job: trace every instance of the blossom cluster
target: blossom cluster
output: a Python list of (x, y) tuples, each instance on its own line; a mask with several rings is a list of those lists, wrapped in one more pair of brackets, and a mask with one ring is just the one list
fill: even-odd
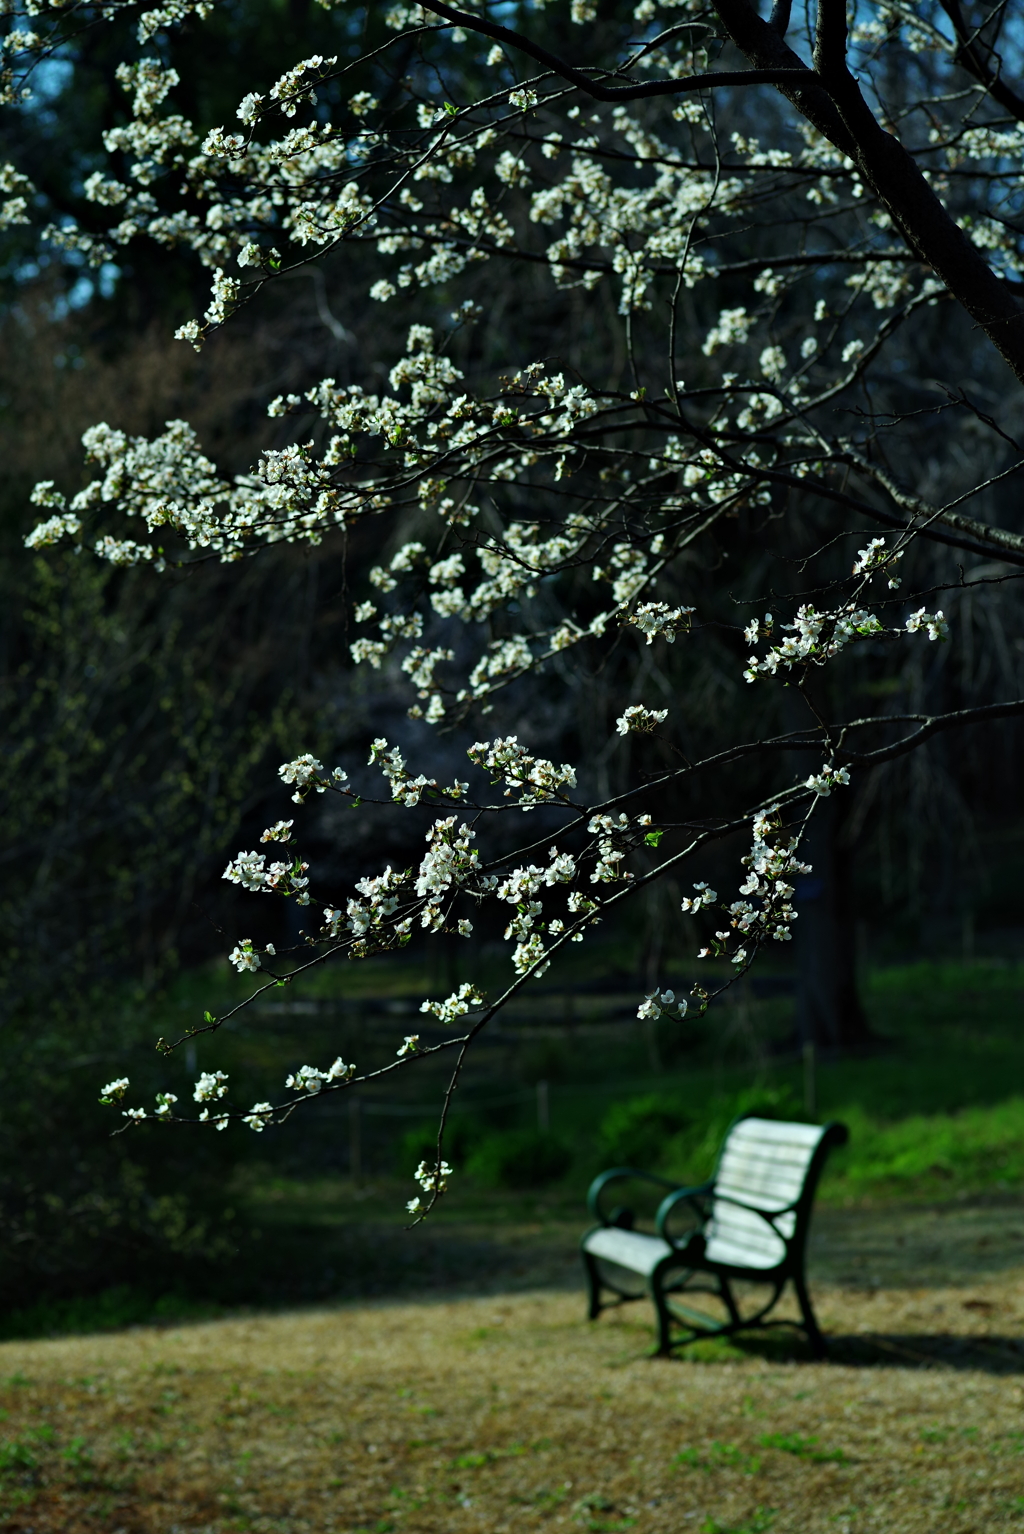
[(654, 1021), (663, 1015), (680, 1019), (685, 1016), (688, 1010), (688, 1002), (686, 998), (677, 998), (672, 989), (655, 990), (647, 995), (637, 1009), (637, 1018), (642, 1021)]
[[(283, 58), (216, 124), (186, 116), (195, 93), (170, 64), (164, 34), (203, 24), (209, 0), (175, 0), (141, 15), (138, 49), (115, 70), (124, 99), (82, 181), (89, 219), (50, 226), (46, 238), (73, 263), (125, 262), (141, 240), (199, 259), (210, 287), (177, 335), (197, 350), (273, 281), (344, 245), (372, 256), (349, 264), (356, 299), (399, 308), (403, 336), (379, 370), (308, 377), (266, 407), (274, 437), (245, 475), (222, 470), (183, 419), (148, 437), (100, 422), (82, 438), (89, 479), (77, 492), (40, 480), (27, 547), (87, 549), (117, 569), (241, 561), (271, 545), (353, 541), (379, 551), (358, 570), (347, 661), (403, 691), (412, 718), (474, 737), (497, 707), (494, 735), (469, 746), (469, 763), (497, 795), (418, 770), (392, 737), (364, 740), (390, 805), (432, 818), (415, 867), (388, 863), (320, 902), (287, 818), (228, 860), (222, 878), (246, 893), (276, 894), (311, 908), (313, 959), (401, 948), (415, 932), (471, 936), (478, 906), (498, 903), (516, 988), (646, 880), (666, 834), (679, 864), (715, 833), (685, 805), (678, 820), (637, 813), (652, 780), (603, 789), (604, 762), (629, 763), (615, 736), (675, 732), (677, 713), (625, 700), (677, 685), (680, 658), (714, 671), (709, 645), (733, 646), (737, 632), (709, 591), (708, 572), (789, 526), (796, 506), (848, 504), (896, 529), (842, 556), (842, 574), (795, 580), (745, 627), (748, 683), (801, 683), (856, 644), (874, 658), (916, 634), (948, 638), (945, 613), (886, 595), (913, 576), (915, 540), (952, 513), (902, 492), (858, 403), (881, 375), (887, 399), (943, 286), (870, 187), (866, 170), (780, 96), (759, 140), (749, 129), (759, 113), (682, 90), (639, 103), (586, 101), (566, 80), (518, 78), (508, 51), (461, 33), (480, 91), (446, 101), (443, 31), (416, 4), (391, 7), (381, 62), (352, 52)], [(922, 107), (916, 155), (925, 179), (1009, 292), (1021, 282), (1024, 129), (935, 92)], [(850, 775), (823, 728), (819, 767), (765, 810), (744, 801), (731, 823), (753, 825), (738, 900), (724, 906), (703, 882), (681, 904), (702, 925), (723, 922), (703, 950), (744, 966), (762, 943), (791, 936), (800, 837), (783, 819), (793, 802), (813, 813)], [(600, 303), (615, 344), (593, 341), (507, 364), (468, 335), (483, 306), (448, 297), (465, 274), (479, 287), (520, 259), (574, 304)], [(638, 54), (613, 61), (617, 81), (690, 77), (710, 69), (697, 12), (672, 0), (643, 0), (631, 10)], [(892, 46), (961, 63), (961, 44), (917, 7), (888, 4), (852, 26), (850, 64), (866, 71)], [(546, 744), (537, 700), (571, 671), (614, 686), (607, 733), (584, 722), (582, 750)], [(0, 96), (15, 103), (37, 60), (61, 39), (61, 6), (36, 0), (6, 16)], [(340, 1058), (328, 1069), (300, 1066), (283, 1111), (262, 1100), (240, 1118), (255, 1132), (354, 1073)], [(331, 791), (357, 799), (347, 774), (301, 752), (278, 768), (297, 806)], [(27, 176), (0, 165), (0, 229), (22, 230), (42, 206)], [(386, 70), (403, 57), (401, 102), (345, 82), (351, 64)], [(205, 1122), (228, 1125), (226, 1074), (202, 1072), (193, 1091)], [(450, 1025), (485, 1006), (470, 982), (421, 1010)], [(241, 937), (229, 955), (239, 974), (257, 976), (276, 949)], [(521, 848), (489, 833), (498, 811), (535, 813)], [(671, 991), (653, 990), (639, 1006), (642, 1020), (686, 1012)], [(745, 606), (762, 587), (736, 559), (730, 601)], [(129, 1120), (174, 1118), (175, 1095), (163, 1091), (152, 1108), (124, 1108)], [(443, 1193), (450, 1168), (443, 1161), (416, 1174), (425, 1195)], [(805, 570), (804, 525), (778, 567)], [(574, 26), (595, 20), (593, 0), (567, 0)], [(420, 1034), (405, 1035), (395, 1057), (421, 1054)], [(130, 1083), (116, 1077), (102, 1099), (121, 1103)], [(97, 0), (95, 18), (120, 11), (119, 0)], [(685, 801), (687, 760), (673, 785)], [(828, 546), (851, 549), (848, 526)]]
[(297, 1092), (318, 1093), (323, 1086), (335, 1081), (343, 1083), (348, 1081), (355, 1075), (356, 1066), (349, 1064), (345, 1064), (339, 1056), (331, 1066), (323, 1070), (307, 1065), (302, 1066), (293, 1074), (289, 1074), (285, 1082), (286, 1087)]
[(617, 732), (624, 736), (630, 733), (650, 733), (668, 717), (668, 710), (651, 710), (642, 705), (630, 705), (616, 721)]
[[(297, 858), (290, 862), (274, 861), (268, 864), (265, 854), (252, 851), (238, 853), (226, 866), (222, 878), (246, 890), (294, 895), (299, 904), (309, 904), (308, 875), (309, 864)], [(274, 827), (261, 836), (262, 841), (282, 840)]]
[(820, 773), (811, 775), (807, 778), (805, 786), (811, 789), (820, 797), (828, 797), (834, 788), (849, 785), (850, 775), (847, 768), (826, 764)]
[[(870, 638), (883, 632), (883, 624), (876, 614), (850, 603), (835, 611), (818, 611), (810, 604), (801, 604), (793, 621), (781, 626), (788, 636), (779, 643), (770, 646), (762, 659), (753, 654), (743, 675), (751, 683), (759, 676), (775, 676), (781, 668), (786, 671), (803, 664), (821, 666), (836, 656), (852, 640)], [(756, 625), (751, 624), (746, 631), (748, 640), (756, 636)], [(770, 632), (773, 624), (769, 615), (765, 626)]]
[(505, 783), (504, 795), (507, 799), (517, 792), (519, 807), (527, 809), (554, 799), (565, 798), (565, 790), (576, 788), (576, 770), (568, 764), (557, 766), (550, 760), (535, 755), (520, 743), (516, 735), (487, 742), (476, 742), (467, 752), (471, 761), (490, 772), (494, 783)]
[(810, 873), (812, 868), (798, 858), (799, 838), (785, 833), (777, 805), (755, 814), (752, 825), (753, 835), (751, 850), (741, 859), (748, 872), (738, 892), (745, 898), (728, 905), (729, 928), (715, 933), (714, 952), (729, 952), (730, 929), (739, 935), (741, 946), (730, 952), (732, 964), (745, 965), (759, 946), (770, 939), (787, 942), (792, 936), (791, 927), (797, 915), (793, 903), (796, 887), (791, 881), (797, 876)]
[(421, 774), (414, 776), (408, 772), (406, 761), (398, 747), (389, 745), (387, 740), (382, 737), (374, 740), (371, 746), (368, 764), (378, 766), (390, 784), (393, 800), (407, 807), (418, 805), (425, 790), (432, 790), (441, 797), (458, 800), (464, 797), (468, 784), (458, 781), (447, 787), (439, 785), (436, 780)]
[[(435, 1197), (447, 1191), (448, 1179), (452, 1174), (453, 1168), (443, 1159), (432, 1164), (421, 1161), (414, 1175), (424, 1192)], [(409, 1213), (414, 1215), (423, 1212), (424, 1206), (420, 1198), (416, 1197), (408, 1202), (406, 1207)]]
[(462, 1017), (484, 1005), (484, 997), (473, 984), (467, 982), (462, 984), (458, 990), (442, 1001), (425, 1000), (420, 1007), (420, 1012), (433, 1014), (443, 1024), (452, 1024)]

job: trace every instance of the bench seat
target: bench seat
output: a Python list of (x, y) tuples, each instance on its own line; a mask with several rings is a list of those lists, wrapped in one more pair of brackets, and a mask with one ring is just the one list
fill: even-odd
[(659, 1263), (672, 1255), (675, 1250), (670, 1244), (659, 1237), (616, 1227), (600, 1227), (588, 1235), (585, 1249), (594, 1256), (615, 1264), (648, 1279)]

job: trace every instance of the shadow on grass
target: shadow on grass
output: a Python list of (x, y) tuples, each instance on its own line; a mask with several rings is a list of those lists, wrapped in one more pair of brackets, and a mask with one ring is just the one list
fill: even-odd
[(49, 1297), (0, 1313), (0, 1341), (108, 1332), (135, 1326), (165, 1326), (216, 1319), (241, 1312), (272, 1312), (341, 1301), (431, 1301), (536, 1288), (579, 1289), (583, 1311), (582, 1272), (575, 1246), (559, 1234), (486, 1231), (445, 1227), (413, 1232), (395, 1226), (368, 1222), (330, 1229), (294, 1227), (283, 1242), (273, 1227), (264, 1240), (251, 1242), (223, 1272), (208, 1274), (191, 1289), (183, 1286), (169, 1292), (154, 1283), (118, 1284), (90, 1294)]
[(65, 1298), (45, 1298), (32, 1305), (12, 1309), (0, 1318), (0, 1341), (23, 1340), (52, 1336), (110, 1332), (137, 1325), (171, 1325), (219, 1318), (224, 1314), (224, 1307), (213, 1301), (178, 1292), (159, 1294), (134, 1285), (120, 1284), (90, 1295)]
[(896, 1334), (864, 1333), (850, 1336), (835, 1336), (829, 1339), (829, 1357), (831, 1362), (857, 1367), (900, 1366), (911, 1368), (935, 1368), (979, 1371), (1001, 1376), (1024, 1374), (1024, 1338), (997, 1335), (969, 1336), (950, 1334)]
[[(947, 1333), (919, 1334), (866, 1333), (829, 1335), (827, 1363), (858, 1368), (887, 1367), (951, 1369), (982, 1372), (1002, 1376), (1024, 1374), (1024, 1338), (999, 1335), (970, 1336)], [(705, 1363), (726, 1363), (757, 1357), (771, 1363), (811, 1363), (815, 1361), (807, 1342), (800, 1336), (781, 1331), (698, 1341), (675, 1350), (674, 1360)]]

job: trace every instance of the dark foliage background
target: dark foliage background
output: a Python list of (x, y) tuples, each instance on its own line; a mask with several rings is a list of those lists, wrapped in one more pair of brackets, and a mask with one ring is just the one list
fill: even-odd
[[(158, 1262), (162, 1287), (211, 1285), (249, 1239), (225, 1192), (231, 1170), (256, 1148), (238, 1136), (110, 1135), (110, 1116), (95, 1103), (103, 1072), (157, 1082), (152, 1013), (172, 976), (225, 952), (238, 933), (295, 938), (276, 907), (239, 902), (219, 877), (225, 858), (288, 807), (275, 766), (302, 749), (357, 767), (373, 734), (388, 734), (431, 771), (450, 774), (465, 745), (407, 720), (400, 678), (387, 672), (352, 680), (344, 599), (365, 594), (365, 569), (382, 555), (373, 529), (313, 552), (283, 548), (240, 568), (209, 563), (186, 578), (116, 570), (70, 554), (33, 556), (23, 549), (31, 484), (43, 476), (73, 489), (81, 472), (80, 432), (98, 420), (148, 435), (177, 415), (194, 423), (210, 456), (237, 473), (294, 426), (264, 419), (265, 399), (328, 375), (379, 387), (409, 319), (424, 319), (425, 299), (368, 313), (363, 299), (372, 252), (358, 247), (276, 289), (271, 301), (195, 355), (169, 335), (197, 306), (207, 278), (176, 257), (152, 249), (95, 278), (73, 265), (45, 264), (25, 245), (0, 275), (0, 1111), (0, 1305), (148, 1280)], [(845, 918), (883, 956), (957, 944), (1012, 948), (1024, 918), (1017, 867), (1020, 725), (1010, 722), (934, 744), (863, 781), (827, 834), (842, 877)], [(603, 730), (612, 745), (592, 758), (595, 794), (612, 792), (635, 748), (659, 765), (658, 748), (615, 739), (612, 724), (625, 689), (643, 679), (667, 699), (684, 698), (692, 751), (730, 714), (759, 729), (730, 636), (692, 672), (684, 655), (622, 646), (604, 670), (555, 673), (549, 686), (508, 694), (488, 724), (570, 761)], [(14, 156), (52, 204), (89, 224), (81, 183), (94, 167), (98, 132), (122, 119), (116, 28), (86, 32), (54, 73), (42, 106), (0, 116), (0, 156)], [(284, 57), (356, 48), (364, 13), (294, 3), (221, 9), (213, 26), (185, 30), (175, 58), (195, 97), (182, 106), (204, 123), (227, 122), (252, 82), (274, 78)], [(594, 361), (626, 367), (618, 317), (574, 293), (557, 293), (541, 270), (480, 278), (485, 321), (455, 347), (460, 366), (501, 372), (544, 354), (585, 375)], [(967, 587), (946, 608), (968, 642), (955, 666), (942, 646), (916, 647), (904, 668), (850, 655), (832, 685), (904, 708), (947, 707), (1021, 685), (1016, 587), (981, 604)], [(327, 888), (339, 894), (370, 866), (414, 857), (422, 818), (324, 809), (305, 840)], [(734, 593), (779, 590), (789, 579), (771, 556), (769, 529), (738, 519), (707, 565), (685, 571), (728, 626), (735, 623)], [(660, 963), (687, 938), (671, 887), (626, 919), (625, 948), (636, 976), (653, 984)], [(940, 375), (951, 347), (970, 360), (976, 398), (999, 389), (965, 322), (914, 334)], [(906, 479), (941, 472), (926, 414)], [(977, 453), (968, 421), (954, 428), (967, 474)], [(813, 507), (805, 508), (807, 548), (819, 541)], [(453, 299), (441, 288), (433, 296), (439, 320)], [(693, 309), (687, 323), (702, 335), (709, 318)], [(996, 522), (1009, 510), (994, 500), (983, 512)], [(715, 808), (710, 789), (690, 814)], [(386, 78), (351, 84), (389, 90)]]

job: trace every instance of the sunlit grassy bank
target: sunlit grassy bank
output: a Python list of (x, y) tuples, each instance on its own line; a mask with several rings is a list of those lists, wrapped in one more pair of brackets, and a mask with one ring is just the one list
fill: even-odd
[[(600, 1167), (625, 1161), (694, 1180), (707, 1176), (728, 1122), (743, 1109), (806, 1117), (804, 1069), (792, 1039), (792, 996), (746, 994), (679, 1040), (652, 1040), (635, 1020), (637, 983), (626, 976), (587, 977), (580, 971), (577, 990), (541, 987), (472, 1059), (459, 1092), (446, 1152), (456, 1167), (450, 1192), (426, 1227), (406, 1235), (404, 1208), (416, 1163), (432, 1144), (443, 1076), (426, 1062), (380, 1092), (361, 1092), (359, 1176), (352, 1178), (353, 1123), (346, 1095), (310, 1103), (281, 1130), (258, 1137), (238, 1128), (217, 1140), (236, 1253), (197, 1284), (174, 1272), (12, 1307), (0, 1318), (0, 1336), (25, 1336), (220, 1313), (238, 1305), (275, 1306), (345, 1297), (577, 1282), (575, 1243), (586, 1219), (582, 1200), (589, 1180)], [(845, 1119), (851, 1130), (850, 1146), (831, 1160), (819, 1195), (823, 1210), (1016, 1198), (1024, 1188), (1024, 967), (992, 964), (906, 966), (869, 972), (864, 978), (865, 1001), (877, 1042), (864, 1056), (818, 1060), (814, 1085), (816, 1115)], [(318, 981), (307, 993), (277, 992), (214, 1041), (199, 1040), (196, 1068), (228, 1068), (244, 1101), (308, 1060), (387, 1058), (424, 997), (440, 990), (425, 970), (372, 964), (349, 967)], [(152, 1013), (152, 1031), (168, 1035), (202, 1003), (223, 1007), (239, 983), (216, 971), (189, 977)], [(539, 1132), (537, 1080), (546, 1079), (550, 1129)], [(187, 1090), (186, 1062), (176, 1056), (172, 1065)]]

